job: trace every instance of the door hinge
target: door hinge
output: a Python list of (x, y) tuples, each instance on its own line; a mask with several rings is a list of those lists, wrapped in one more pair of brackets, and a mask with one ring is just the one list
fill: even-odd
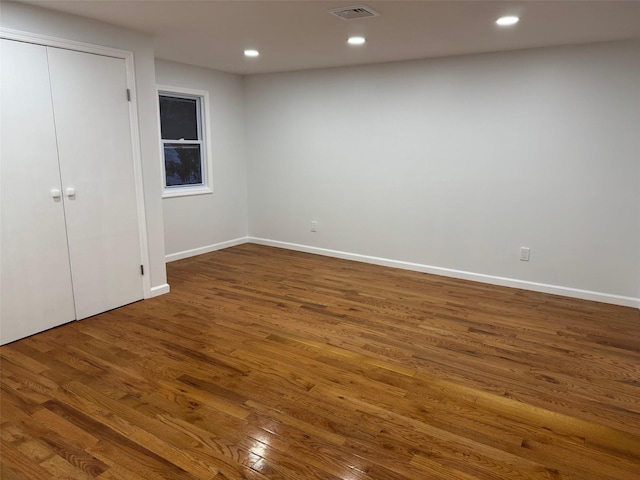
[(141, 265), (140, 266), (141, 275), (144, 275), (144, 267), (145, 266)]
[(127, 99), (130, 103), (131, 99), (131, 93), (130, 89), (127, 89), (126, 92), (127, 95)]

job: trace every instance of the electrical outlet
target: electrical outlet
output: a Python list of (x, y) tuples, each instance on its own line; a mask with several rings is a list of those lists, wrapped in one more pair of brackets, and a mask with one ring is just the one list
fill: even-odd
[(317, 232), (317, 221), (311, 221), (311, 232)]
[(521, 247), (520, 252), (520, 260), (523, 261), (529, 261), (530, 257), (530, 248), (526, 247)]

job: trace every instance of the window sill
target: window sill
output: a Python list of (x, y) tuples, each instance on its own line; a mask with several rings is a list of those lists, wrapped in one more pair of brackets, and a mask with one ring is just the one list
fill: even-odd
[(211, 188), (199, 186), (200, 187), (185, 187), (168, 190), (164, 190), (163, 193), (162, 198), (170, 198), (197, 195), (211, 194), (214, 192)]

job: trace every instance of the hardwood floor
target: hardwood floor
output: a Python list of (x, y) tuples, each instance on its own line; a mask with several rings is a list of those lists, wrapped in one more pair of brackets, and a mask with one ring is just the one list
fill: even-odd
[(1, 479), (99, 478), (104, 480), (175, 479), (464, 479), (638, 479), (640, 472), (640, 314), (639, 310), (475, 283), (248, 244), (168, 264), (171, 293), (45, 332), (0, 348), (2, 363), (1, 430)]

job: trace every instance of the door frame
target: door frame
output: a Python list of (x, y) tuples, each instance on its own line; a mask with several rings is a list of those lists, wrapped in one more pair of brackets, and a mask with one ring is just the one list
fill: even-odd
[(0, 28), (0, 38), (51, 47), (123, 59), (125, 62), (127, 86), (130, 93), (129, 110), (135, 189), (136, 198), (141, 260), (145, 273), (142, 277), (143, 293), (145, 299), (152, 297), (150, 277), (148, 238), (146, 223), (146, 212), (144, 200), (144, 196), (138, 113), (137, 112), (137, 95), (135, 79), (134, 59), (133, 52), (97, 45), (10, 29)]

